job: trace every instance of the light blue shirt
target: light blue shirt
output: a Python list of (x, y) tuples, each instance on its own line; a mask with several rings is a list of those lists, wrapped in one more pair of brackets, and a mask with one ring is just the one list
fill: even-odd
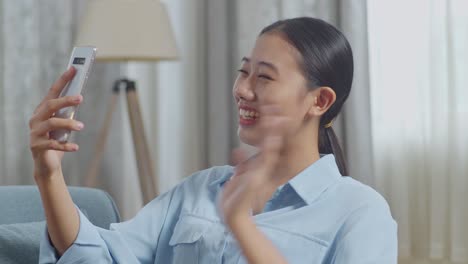
[[(384, 198), (371, 188), (349, 177), (341, 177), (333, 155), (325, 155), (296, 176), (278, 190), (267, 203), (263, 212), (254, 216), (258, 228), (267, 236), (290, 263), (340, 263), (363, 264), (369, 263), (390, 264), (397, 264), (397, 225), (392, 217), (387, 203)], [(58, 259), (45, 230), (40, 249), (40, 263), (149, 263), (165, 264), (178, 263), (182, 264), (201, 263), (247, 263), (235, 239), (221, 219), (217, 206), (217, 201), (224, 184), (234, 172), (231, 166), (215, 167), (195, 173), (173, 189), (150, 202), (131, 220), (125, 222), (112, 224), (109, 230), (96, 227), (80, 212), (80, 228), (76, 240), (68, 250)]]

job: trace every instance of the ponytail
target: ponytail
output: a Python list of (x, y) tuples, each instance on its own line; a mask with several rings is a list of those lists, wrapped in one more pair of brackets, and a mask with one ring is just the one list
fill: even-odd
[(344, 154), (340, 146), (339, 141), (332, 127), (330, 126), (324, 127), (326, 126), (320, 126), (319, 133), (319, 153), (324, 154), (334, 154), (336, 163), (342, 176), (349, 176), (348, 169), (346, 163)]

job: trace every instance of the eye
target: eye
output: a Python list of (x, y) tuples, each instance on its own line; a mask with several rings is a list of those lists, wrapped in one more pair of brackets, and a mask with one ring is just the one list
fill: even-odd
[(247, 71), (243, 69), (239, 69), (238, 72), (243, 75), (248, 75), (249, 74), (248, 71)]
[(274, 79), (269, 76), (264, 74), (261, 74), (256, 77), (261, 78), (269, 80), (273, 80)]

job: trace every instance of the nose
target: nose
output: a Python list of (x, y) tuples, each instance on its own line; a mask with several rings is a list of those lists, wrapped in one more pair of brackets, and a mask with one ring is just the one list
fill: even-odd
[(246, 79), (242, 80), (239, 80), (235, 83), (234, 88), (234, 96), (239, 100), (251, 101), (255, 100), (256, 95), (255, 94), (253, 87), (255, 87)]

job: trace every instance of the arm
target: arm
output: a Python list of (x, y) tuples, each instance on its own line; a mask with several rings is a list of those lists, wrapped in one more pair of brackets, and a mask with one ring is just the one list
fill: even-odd
[(235, 238), (238, 242), (244, 255), (249, 263), (254, 264), (266, 263), (271, 264), (283, 264), (287, 263), (286, 259), (282, 255), (269, 239), (259, 230), (250, 216), (237, 219), (230, 226)]
[(50, 238), (59, 255), (61, 255), (70, 247), (77, 236), (80, 223), (78, 214), (67, 188), (61, 173), (56, 174), (48, 177), (40, 176), (41, 179), (36, 181), (41, 195)]
[(47, 232), (44, 232), (39, 254), (40, 263), (154, 263), (154, 255), (157, 248), (158, 238), (165, 222), (170, 218), (168, 214), (173, 192), (166, 193), (151, 202), (141, 210), (135, 218), (127, 222), (111, 225), (111, 230), (102, 229), (95, 226), (76, 208), (69, 193), (62, 173), (61, 164), (64, 152), (73, 152), (78, 150), (78, 145), (70, 142), (66, 143), (61, 143), (49, 137), (49, 132), (58, 129), (64, 129), (77, 131), (81, 129), (80, 122), (68, 119), (57, 118), (53, 116), (56, 111), (67, 106), (75, 106), (81, 104), (82, 96), (72, 96), (57, 98), (66, 83), (72, 79), (76, 69), (71, 68), (52, 86), (49, 92), (36, 109), (29, 123), (30, 129), (30, 148), (34, 161), (34, 177), (40, 192), (47, 222)]
[(71, 106), (76, 106), (80, 104), (82, 100), (81, 95), (75, 96), (66, 96), (61, 98), (57, 98), (63, 88), (73, 77), (76, 71), (73, 67), (67, 71), (54, 83), (45, 97), (35, 110), (29, 122), (30, 132), (30, 147), (34, 161), (34, 177), (40, 192), (45, 212), (46, 219), (49, 226), (49, 231), (50, 237), (60, 255), (70, 246), (77, 236), (79, 225), (79, 218), (64, 180), (61, 168), (61, 161), (65, 152), (72, 152), (78, 150), (78, 146), (73, 143), (61, 143), (48, 137), (51, 130), (63, 129), (77, 131), (83, 127), (81, 123), (77, 121), (68, 119), (56, 118), (53, 116), (55, 112), (64, 107)]
[(279, 185), (277, 180), (273, 180), (273, 174), (279, 159), (281, 149), (283, 145), (283, 137), (280, 131), (287, 127), (289, 119), (285, 117), (275, 115), (277, 109), (274, 106), (263, 111), (260, 125), (265, 133), (263, 141), (261, 145), (259, 154), (248, 160), (237, 165), (234, 174), (231, 178), (224, 186), (220, 204), (220, 208), (223, 214), (224, 220), (238, 242), (243, 253), (249, 264), (278, 263), (287, 263), (286, 259), (274, 245), (256, 226), (255, 222), (251, 216), (251, 212), (257, 213), (262, 211), (266, 203)]
[(164, 227), (172, 222), (177, 209), (171, 207), (176, 195), (177, 187), (171, 191), (157, 197), (140, 210), (134, 218), (124, 222), (111, 224), (110, 230), (105, 229), (94, 226), (76, 206), (72, 204), (79, 217), (79, 225), (76, 237), (71, 244), (59, 258), (55, 253), (55, 249), (45, 232), (41, 243), (39, 258), (40, 263), (143, 263), (149, 264), (155, 262), (155, 256), (158, 252), (162, 254), (159, 243), (165, 244), (169, 239), (167, 232), (164, 232)]

